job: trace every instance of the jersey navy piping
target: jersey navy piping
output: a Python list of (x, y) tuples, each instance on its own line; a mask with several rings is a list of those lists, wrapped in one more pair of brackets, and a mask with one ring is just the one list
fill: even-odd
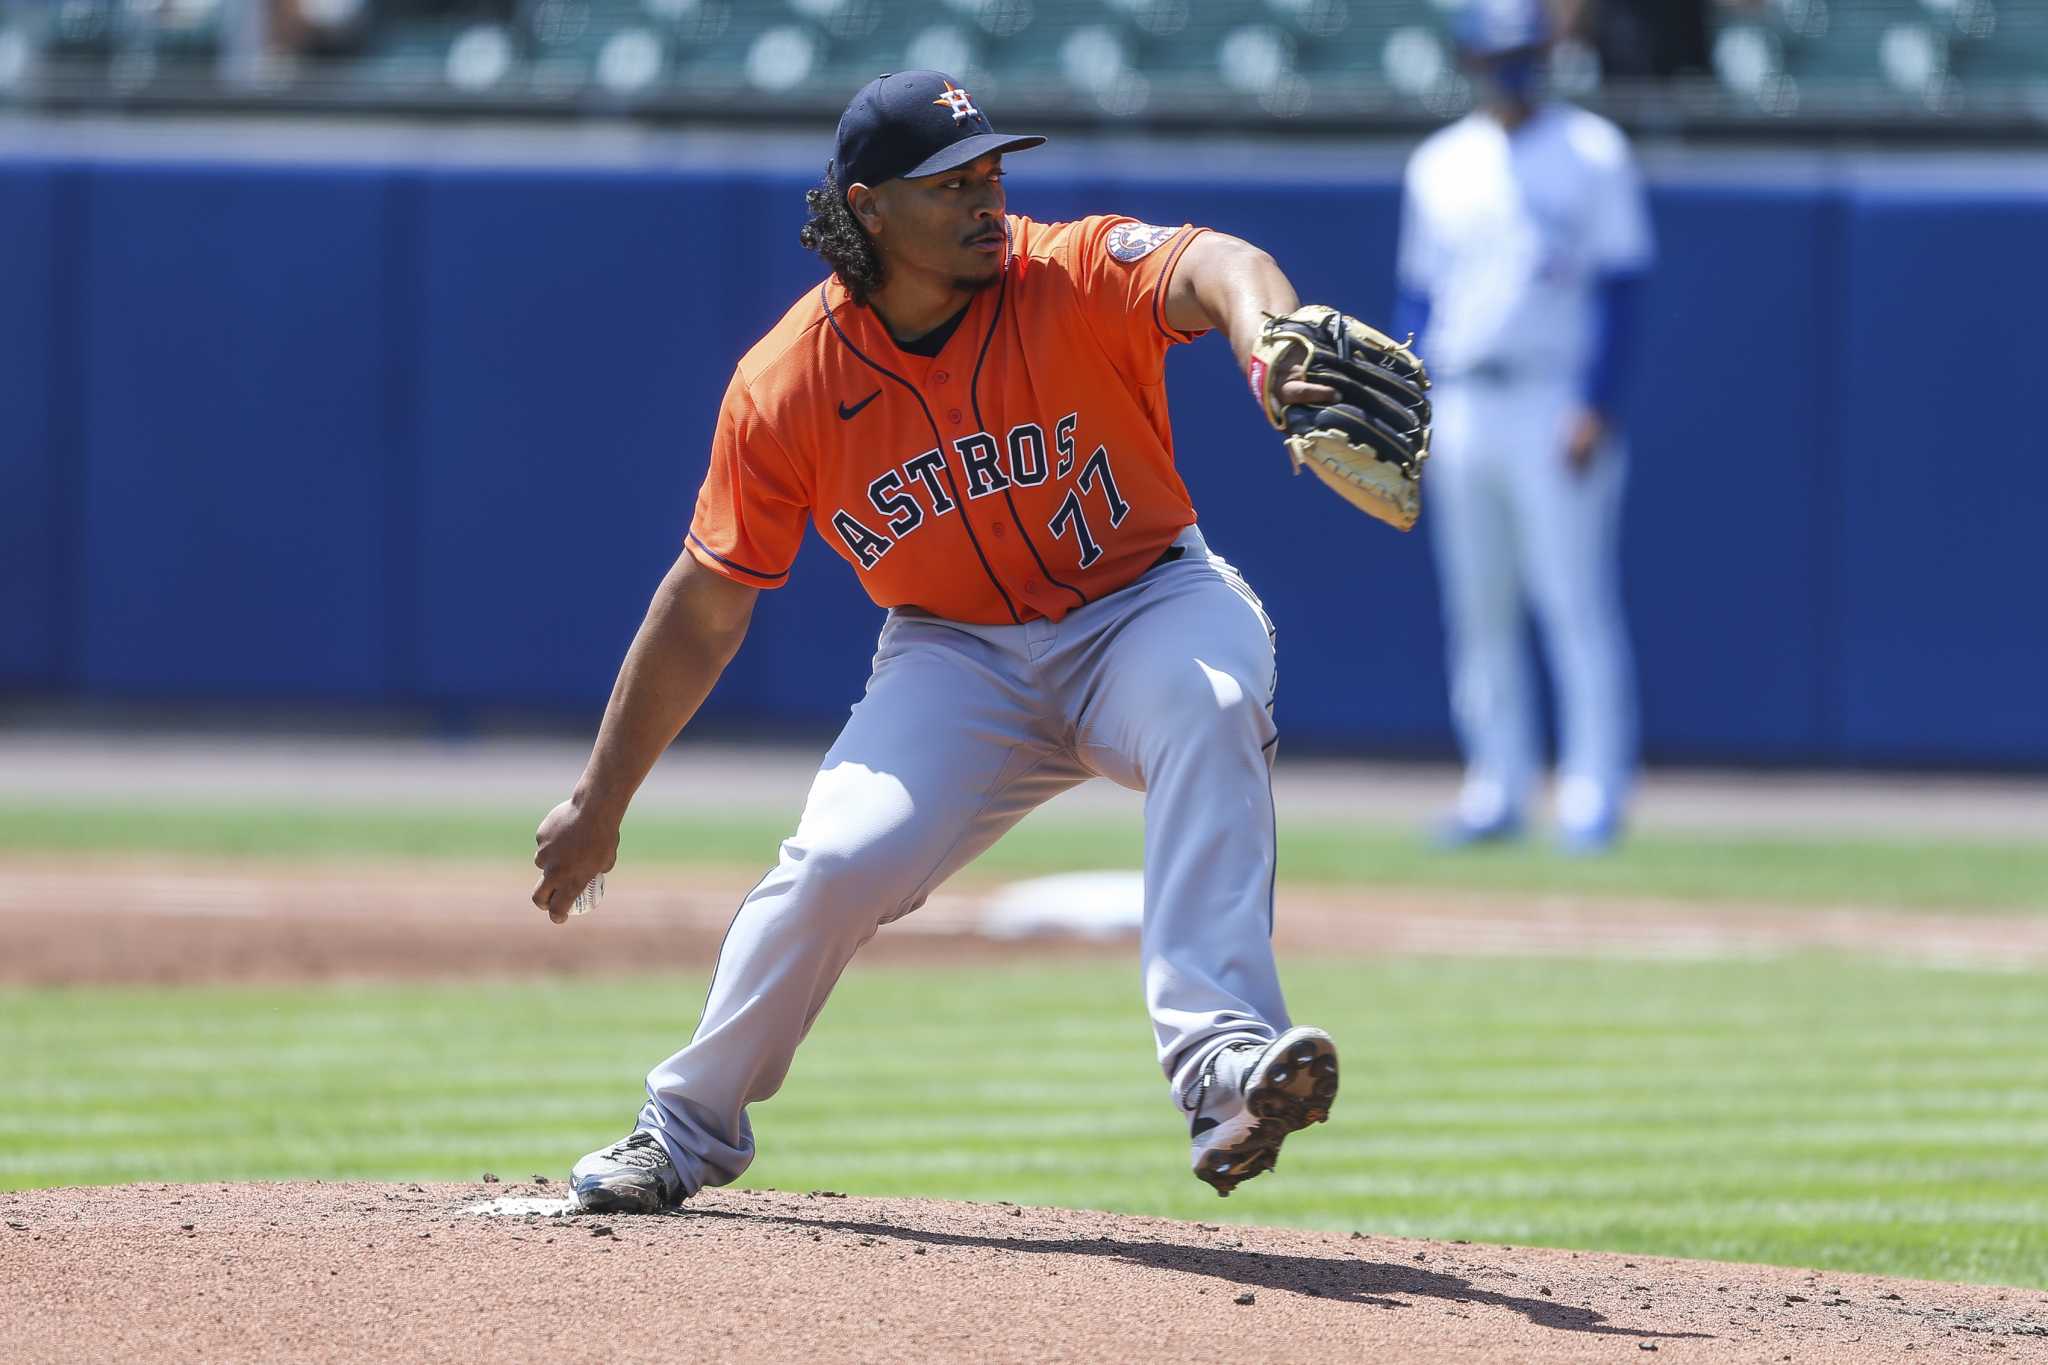
[(687, 533), (687, 539), (693, 542), (703, 551), (721, 564), (747, 575), (765, 580), (774, 580), (786, 578), (790, 570), (773, 573), (756, 570), (741, 564), (717, 552), (692, 531)]
[[(931, 429), (936, 447), (943, 451), (947, 447), (922, 394), (908, 380), (864, 354), (850, 339), (838, 322), (827, 297), (827, 282), (820, 285), (819, 299), (827, 320), (840, 340), (856, 358), (871, 368), (901, 385), (915, 398)], [(961, 495), (948, 461), (939, 466), (960, 513), (961, 522), (986, 576), (998, 592), (1014, 624), (1023, 624), (1014, 604), (989, 562), (967, 515), (967, 502)]]
[[(970, 383), (970, 400), (978, 428), (988, 430), (978, 403), (978, 382), (989, 348), (1000, 322), (1006, 302), (1012, 246), (1009, 224), (1005, 220), (1005, 254), (1002, 279), (991, 321), (978, 356)], [(1029, 534), (1024, 519), (1017, 511), (1010, 483), (1006, 482), (1002, 491), (1007, 506), (1020, 536), (1045, 579), (1075, 596), (1079, 605), (1086, 606), (1090, 600), (1085, 594), (1053, 575)], [(1013, 469), (1010, 475), (1013, 481), (1016, 473)]]

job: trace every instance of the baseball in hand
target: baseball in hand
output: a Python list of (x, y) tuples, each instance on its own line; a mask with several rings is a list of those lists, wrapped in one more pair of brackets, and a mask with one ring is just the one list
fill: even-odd
[(568, 912), (572, 915), (584, 915), (594, 909), (603, 897), (605, 886), (605, 877), (603, 873), (599, 873), (577, 894)]

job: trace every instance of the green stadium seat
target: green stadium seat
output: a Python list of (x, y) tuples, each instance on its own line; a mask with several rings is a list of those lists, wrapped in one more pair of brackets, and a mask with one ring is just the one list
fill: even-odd
[[(506, 89), (572, 87), (737, 97), (749, 90), (849, 91), (881, 71), (921, 64), (946, 68), (1003, 96), (1114, 112), (1166, 105), (1287, 113), (1309, 99), (1412, 101), (1442, 113), (1457, 104), (1460, 85), (1445, 27), (1461, 0), (516, 0), (495, 0), (512, 45)], [(1720, 10), (1717, 67), (1733, 93), (1765, 103), (1794, 86), (1802, 96), (1925, 107), (1955, 88), (2035, 89), (2048, 84), (2048, 0), (1767, 0), (1758, 7)], [(446, 84), (451, 50), (491, 8), (494, 0), (397, 0), (381, 7), (358, 68), (377, 78)], [(38, 43), (81, 55), (118, 49), (127, 0), (59, 0)], [(183, 38), (166, 35), (151, 45), (166, 52)], [(161, 0), (168, 9), (209, 0)]]
[(117, 42), (120, 13), (117, 0), (60, 0), (56, 4), (40, 7), (40, 47), (46, 53), (59, 58), (103, 57), (111, 53)]
[(2048, 6), (2037, 0), (1980, 0), (1975, 4), (1964, 4), (1952, 24), (1957, 33), (1952, 42), (1952, 71), (1965, 85), (1991, 89), (2023, 87), (2040, 94), (2048, 91)]
[(1857, 3), (1853, 0), (1837, 0), (1822, 34), (1790, 40), (1786, 48), (1788, 72), (1805, 84), (1869, 85), (1885, 82), (1882, 52), (1885, 36), (1892, 29), (1912, 26), (1917, 16), (1909, 3)]
[[(636, 67), (642, 87), (656, 79), (666, 56), (662, 41), (636, 0), (530, 0), (520, 7), (519, 25), (525, 62), (524, 79), (537, 90), (573, 91), (596, 81), (601, 60), (614, 39), (624, 34), (642, 34), (652, 53), (642, 48), (643, 57), (652, 63), (651, 72), (643, 62)], [(622, 74), (626, 67), (614, 65)]]
[[(510, 26), (490, 22), (479, 15), (418, 20), (399, 26), (380, 27), (371, 32), (361, 57), (329, 64), (350, 83), (374, 89), (402, 90), (487, 89), (500, 84), (520, 60), (515, 35)], [(504, 47), (504, 68), (498, 76), (489, 80), (488, 53), (478, 45), (477, 35), (487, 32), (501, 34)], [(468, 84), (451, 79), (457, 45), (467, 41), (464, 55)]]
[(158, 0), (152, 5), (124, 4), (123, 11), (127, 39), (136, 46), (147, 46), (164, 60), (180, 62), (211, 61), (218, 54), (228, 7), (226, 0)]

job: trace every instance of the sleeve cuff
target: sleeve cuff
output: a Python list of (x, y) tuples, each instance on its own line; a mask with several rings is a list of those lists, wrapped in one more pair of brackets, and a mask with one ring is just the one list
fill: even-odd
[(1164, 316), (1164, 303), (1175, 272), (1186, 250), (1198, 236), (1210, 230), (1206, 227), (1192, 225), (1172, 246), (1153, 293), (1153, 316), (1157, 327), (1170, 343), (1182, 344), (1194, 341), (1208, 332), (1206, 328), (1189, 332), (1172, 327)]
[(787, 581), (789, 569), (771, 573), (747, 567), (713, 551), (693, 530), (686, 536), (686, 549), (701, 564), (715, 573), (746, 586), (768, 589), (783, 586)]

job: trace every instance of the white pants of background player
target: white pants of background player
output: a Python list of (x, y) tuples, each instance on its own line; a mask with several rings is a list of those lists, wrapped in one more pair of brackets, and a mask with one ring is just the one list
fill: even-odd
[(1618, 536), (1626, 458), (1619, 442), (1610, 442), (1583, 474), (1568, 469), (1564, 452), (1578, 400), (1570, 385), (1543, 381), (1486, 382), (1449, 380), (1435, 390), (1432, 454), (1426, 477), (1434, 544), (1443, 586), (1453, 714), (1467, 762), (1457, 813), (1465, 824), (1481, 827), (1523, 815), (1539, 770), (1539, 726), (1523, 627), (1525, 601), (1534, 611), (1559, 702), (1558, 822), (1567, 831), (1591, 829), (1619, 817), (1635, 764), (1636, 720), (1632, 664), (1619, 595)]
[[(1244, 582), (1190, 530), (1181, 535), (1182, 558), (1155, 567), (1129, 587), (1069, 613), (1062, 621), (1006, 626), (964, 625), (901, 610), (885, 622), (867, 691), (824, 760), (799, 823), (775, 866), (745, 899), (723, 943), (701, 1021), (692, 1042), (653, 1070), (638, 1126), (660, 1136), (689, 1191), (736, 1180), (756, 1154), (746, 1107), (777, 1092), (796, 1050), (855, 951), (883, 925), (920, 907), (929, 893), (1043, 801), (1097, 774), (1145, 793), (1144, 915), (1140, 945), (1143, 987), (1161, 1062), (1176, 1096), (1185, 1091), (1215, 1048), (1234, 1036), (1269, 1040), (1289, 1026), (1270, 946), (1276, 841), (1269, 769), (1276, 737), (1270, 711), (1275, 677), (1271, 625)], [(905, 1044), (915, 1045), (915, 1002), (905, 1017)]]

